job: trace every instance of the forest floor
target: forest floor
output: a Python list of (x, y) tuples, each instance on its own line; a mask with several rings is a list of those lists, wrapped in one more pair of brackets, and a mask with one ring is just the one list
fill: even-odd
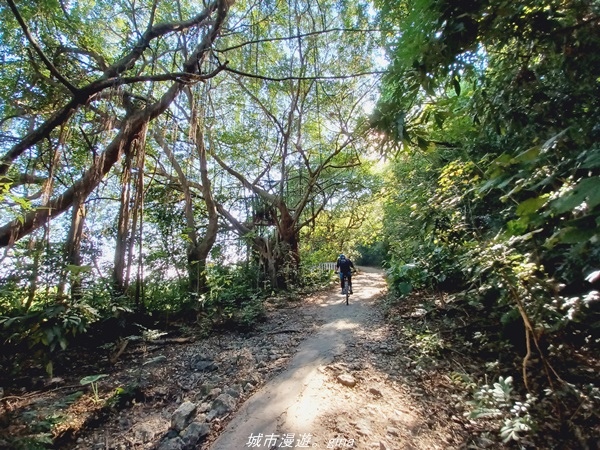
[[(442, 344), (442, 331), (434, 323), (426, 324), (432, 333), (420, 333), (415, 325), (428, 320), (421, 296), (414, 295), (391, 307), (386, 302), (386, 285), (381, 270), (362, 268), (354, 280), (354, 292), (347, 306), (337, 286), (298, 301), (273, 301), (267, 304), (267, 319), (248, 332), (219, 332), (206, 337), (196, 336), (194, 328), (179, 328), (179, 334), (133, 342), (116, 354), (113, 346), (101, 354), (78, 354), (56, 378), (36, 388), (6, 391), (0, 402), (0, 448), (22, 449), (53, 448), (80, 450), (177, 449), (234, 450), (247, 448), (408, 449), (460, 449), (503, 448), (496, 432), (484, 423), (467, 419), (472, 391), (460, 374), (472, 373), (482, 362), (473, 360), (458, 348), (443, 358), (437, 358), (440, 347), (453, 348), (451, 343)], [(192, 418), (199, 426), (201, 439), (185, 446), (173, 429), (176, 413), (185, 405), (193, 405)], [(81, 386), (80, 379), (93, 374), (107, 375), (97, 381), (97, 397), (89, 385)], [(214, 406), (225, 397), (227, 405)]]

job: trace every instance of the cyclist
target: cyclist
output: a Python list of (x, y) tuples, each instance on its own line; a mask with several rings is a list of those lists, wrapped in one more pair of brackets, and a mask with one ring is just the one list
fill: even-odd
[(338, 273), (339, 271), (340, 278), (340, 282), (342, 290), (342, 294), (344, 294), (344, 275), (348, 278), (349, 289), (349, 293), (352, 294), (352, 271), (356, 271), (353, 262), (348, 258), (346, 258), (344, 254), (340, 254), (337, 260), (336, 265), (335, 272)]

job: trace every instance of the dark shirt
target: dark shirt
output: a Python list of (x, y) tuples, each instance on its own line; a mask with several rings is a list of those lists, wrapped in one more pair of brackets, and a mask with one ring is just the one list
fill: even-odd
[(354, 267), (353, 262), (349, 259), (347, 258), (343, 259), (339, 259), (339, 257), (337, 261), (336, 268), (342, 273), (347, 274), (351, 273), (351, 268), (354, 269)]

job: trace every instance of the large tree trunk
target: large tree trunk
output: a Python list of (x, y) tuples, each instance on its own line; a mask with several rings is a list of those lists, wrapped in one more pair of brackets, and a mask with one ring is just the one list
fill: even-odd
[(65, 262), (67, 266), (62, 277), (58, 290), (59, 297), (65, 297), (66, 282), (69, 281), (70, 287), (70, 296), (73, 303), (80, 300), (82, 296), (82, 290), (81, 273), (79, 269), (82, 263), (81, 252), (81, 245), (83, 234), (86, 211), (85, 203), (83, 199), (79, 198), (74, 202), (71, 219), (71, 223), (65, 247)]
[[(81, 244), (83, 235), (84, 225), (86, 214), (86, 208), (83, 199), (79, 199), (73, 206), (73, 214), (71, 228), (67, 245), (68, 252), (67, 257), (67, 262), (75, 268), (80, 268), (82, 263), (81, 252)], [(80, 300), (82, 296), (82, 290), (81, 273), (71, 273), (71, 298), (73, 302)]]
[(298, 281), (300, 257), (299, 256), (299, 244), (298, 233), (293, 226), (288, 229), (282, 229), (280, 221), (277, 232), (274, 235), (266, 237), (256, 237), (253, 241), (253, 246), (259, 257), (259, 267), (264, 267), (265, 275), (273, 289), (285, 290), (293, 286)]
[(129, 289), (131, 278), (131, 272), (135, 251), (136, 236), (137, 234), (138, 252), (135, 296), (135, 304), (138, 309), (143, 306), (142, 295), (142, 282), (143, 264), (142, 255), (143, 233), (144, 186), (144, 175), (145, 155), (146, 135), (148, 124), (146, 124), (143, 131), (140, 135), (139, 140), (135, 142), (136, 171), (135, 184), (135, 197), (133, 207), (133, 213), (131, 226), (131, 230), (128, 241), (128, 247), (127, 251), (128, 257), (126, 270), (125, 287), (126, 293)]
[[(198, 122), (195, 117), (192, 124), (196, 131), (194, 139), (199, 158), (202, 189), (202, 194), (207, 210), (208, 221), (204, 237), (200, 243), (196, 246), (197, 268), (198, 281), (195, 292), (199, 295), (207, 291), (206, 268), (206, 262), (209, 254), (216, 240), (218, 231), (218, 218), (217, 207), (212, 194), (211, 182), (208, 173), (207, 154), (205, 145), (204, 126), (203, 121)], [(204, 113), (202, 108), (198, 117), (202, 118)], [(198, 108), (193, 108), (194, 112)]]
[(113, 296), (117, 297), (124, 294), (126, 288), (125, 283), (126, 257), (127, 243), (129, 234), (131, 191), (131, 164), (132, 156), (129, 151), (124, 160), (121, 182), (122, 188), (119, 212), (117, 219), (117, 233), (116, 237), (112, 281)]
[(188, 290), (191, 302), (197, 301), (202, 287), (202, 282), (201, 275), (205, 268), (205, 264), (203, 264), (197, 231), (197, 225), (194, 213), (192, 194), (189, 181), (171, 149), (160, 134), (156, 133), (154, 135), (155, 139), (163, 149), (176, 173), (178, 181), (184, 197), (184, 215), (186, 223), (186, 231), (188, 242), (186, 251), (187, 257), (188, 285)]
[(28, 292), (27, 299), (24, 306), (24, 310), (28, 311), (33, 304), (38, 287), (38, 279), (41, 262), (41, 257), (43, 250), (43, 240), (40, 245), (40, 240), (35, 237), (32, 237), (28, 244), (29, 253), (33, 255), (33, 258), (29, 280)]
[(300, 260), (299, 251), (299, 234), (296, 222), (283, 202), (279, 202), (278, 209), (280, 216), (277, 222), (277, 245), (275, 246), (276, 266), (276, 286), (281, 289), (287, 289), (298, 281), (299, 267)]
[(203, 124), (198, 122), (198, 117), (202, 112), (196, 114), (197, 109), (193, 103), (192, 93), (188, 91), (191, 109), (194, 112), (190, 118), (190, 126), (194, 132), (193, 139), (199, 156), (201, 184), (193, 183), (201, 192), (207, 211), (207, 225), (203, 238), (198, 235), (196, 218), (194, 212), (191, 184), (169, 146), (160, 135), (155, 133), (155, 139), (163, 149), (175, 171), (184, 196), (184, 214), (186, 221), (188, 244), (187, 248), (188, 290), (192, 306), (207, 289), (206, 272), (207, 258), (216, 240), (218, 229), (218, 218), (217, 207), (212, 195), (211, 183), (208, 174), (207, 156), (204, 140)]

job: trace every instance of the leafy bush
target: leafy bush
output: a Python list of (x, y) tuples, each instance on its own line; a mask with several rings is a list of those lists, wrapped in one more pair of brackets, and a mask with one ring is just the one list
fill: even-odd
[(384, 241), (380, 241), (365, 245), (359, 245), (357, 249), (359, 256), (356, 261), (356, 264), (361, 265), (375, 267), (381, 267), (385, 260), (386, 255), (388, 250), (388, 246)]
[(504, 443), (512, 441), (520, 442), (526, 440), (527, 435), (535, 430), (535, 423), (529, 412), (536, 398), (528, 393), (524, 401), (519, 400), (513, 390), (513, 377), (500, 378), (492, 385), (484, 385), (472, 395), (474, 399), (471, 403), (473, 410), (467, 414), (470, 419), (478, 419), (482, 418), (493, 419), (499, 428), (499, 434)]
[(211, 322), (213, 326), (223, 326), (248, 328), (266, 316), (262, 302), (267, 293), (255, 287), (257, 275), (254, 269), (250, 266), (241, 264), (232, 266), (211, 266), (207, 276), (209, 291), (200, 298), (199, 313)]
[(315, 289), (319, 289), (323, 287), (328, 286), (331, 282), (333, 274), (333, 271), (323, 270), (316, 265), (307, 265), (305, 264), (301, 266), (300, 274), (301, 274), (299, 282), (300, 282), (300, 287), (304, 288)]
[(386, 272), (390, 286), (391, 286), (395, 294), (401, 296), (405, 296), (414, 290), (412, 289), (425, 287), (428, 276), (427, 269), (415, 263), (410, 263), (408, 264), (390, 264), (390, 266)]
[(46, 371), (52, 375), (52, 355), (59, 350), (66, 350), (70, 340), (86, 332), (89, 325), (98, 319), (98, 314), (96, 310), (83, 302), (77, 302), (72, 304), (59, 303), (38, 309), (34, 309), (24, 314), (16, 310), (12, 315), (0, 316), (0, 325), (2, 329), (0, 336), (1, 340), (15, 349), (26, 345), (29, 350), (40, 354), (46, 363)]
[(186, 310), (197, 308), (198, 305), (190, 304), (189, 285), (187, 279), (165, 279), (158, 276), (153, 276), (145, 280), (144, 287), (145, 296), (144, 301), (144, 306), (148, 311), (157, 312), (169, 312), (173, 313)]

